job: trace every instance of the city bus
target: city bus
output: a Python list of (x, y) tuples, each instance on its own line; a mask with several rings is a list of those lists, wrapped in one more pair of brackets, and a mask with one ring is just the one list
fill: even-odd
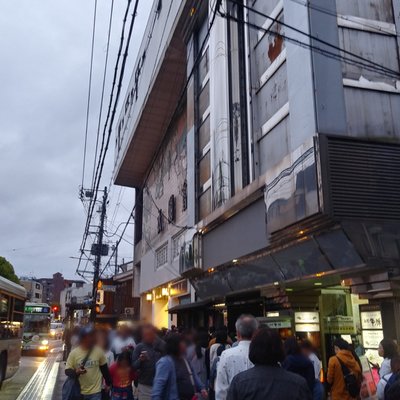
[(49, 346), (51, 315), (51, 308), (48, 304), (42, 303), (31, 303), (27, 302), (25, 305), (23, 338), (22, 349), (24, 351), (29, 351), (29, 350), (47, 353)]
[(25, 288), (0, 276), (0, 388), (4, 380), (9, 378), (15, 374), (18, 369), (21, 355), (21, 345), (23, 322), (25, 301), (26, 299), (26, 292)]

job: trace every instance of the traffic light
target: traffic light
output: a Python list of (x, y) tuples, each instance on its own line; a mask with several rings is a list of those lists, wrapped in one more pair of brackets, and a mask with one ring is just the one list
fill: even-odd
[(52, 310), (53, 310), (54, 313), (57, 313), (59, 310), (58, 306), (53, 306)]

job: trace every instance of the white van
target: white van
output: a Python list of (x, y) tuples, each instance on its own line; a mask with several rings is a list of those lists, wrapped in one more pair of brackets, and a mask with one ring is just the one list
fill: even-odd
[(52, 322), (50, 325), (50, 337), (54, 339), (61, 339), (63, 335), (63, 324), (58, 322)]

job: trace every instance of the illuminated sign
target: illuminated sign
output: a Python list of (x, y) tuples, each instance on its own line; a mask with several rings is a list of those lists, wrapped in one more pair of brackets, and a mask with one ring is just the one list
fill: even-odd
[(319, 323), (319, 313), (317, 312), (295, 312), (295, 323), (299, 324), (306, 323), (312, 324), (315, 323), (315, 324)]
[(377, 310), (378, 311), (362, 311), (361, 314), (361, 323), (362, 329), (373, 329), (371, 330), (377, 329), (379, 330), (383, 329), (381, 311)]
[(31, 314), (42, 313), (50, 313), (50, 307), (44, 306), (25, 306), (25, 313)]

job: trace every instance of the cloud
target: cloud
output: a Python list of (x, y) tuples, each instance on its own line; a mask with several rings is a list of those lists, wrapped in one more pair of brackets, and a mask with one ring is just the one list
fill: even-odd
[[(84, 228), (85, 216), (83, 207), (78, 197), (78, 187), (81, 181), (92, 22), (94, 1), (70, 0), (56, 1), (52, 0), (0, 2), (0, 47), (3, 51), (0, 67), (0, 255), (5, 256), (14, 266), (18, 275), (47, 276), (59, 271), (68, 277), (74, 277), (77, 262), (68, 257), (77, 256)], [(89, 186), (93, 165), (93, 159), (110, 5), (109, 0), (99, 0), (90, 122), (87, 166), (85, 183)], [(115, 1), (108, 77), (105, 99), (109, 97), (112, 74), (119, 42), (121, 25), (126, 2)], [(141, 1), (127, 66), (133, 65), (150, 9), (151, 1)], [(113, 160), (112, 143), (105, 169), (103, 186), (109, 183)], [(128, 210), (133, 204), (133, 191), (126, 189), (121, 201)], [(112, 188), (109, 214), (113, 214), (120, 188)], [(126, 220), (129, 212), (120, 206), (113, 225)], [(125, 243), (120, 250), (120, 254), (130, 257), (133, 248)], [(129, 225), (126, 239), (132, 240), (133, 225)], [(129, 81), (131, 70), (127, 68), (125, 83)]]

